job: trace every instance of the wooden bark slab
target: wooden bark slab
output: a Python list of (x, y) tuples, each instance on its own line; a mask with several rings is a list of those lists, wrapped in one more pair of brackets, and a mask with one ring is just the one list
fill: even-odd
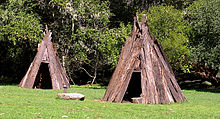
[(132, 103), (142, 104), (142, 97), (133, 97), (135, 98), (130, 98), (132, 99)]
[(79, 93), (58, 93), (57, 97), (58, 96), (61, 98), (69, 100), (84, 100), (85, 98), (85, 96)]

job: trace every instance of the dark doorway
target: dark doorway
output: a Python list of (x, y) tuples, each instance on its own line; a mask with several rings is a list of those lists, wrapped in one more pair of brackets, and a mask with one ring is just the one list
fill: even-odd
[(39, 67), (38, 73), (35, 80), (33, 88), (46, 89), (52, 89), (52, 84), (50, 75), (48, 63), (41, 63), (40, 68)]
[(132, 76), (129, 83), (128, 87), (126, 91), (123, 99), (124, 101), (128, 101), (132, 102), (132, 99), (130, 98), (136, 97), (140, 97), (141, 93), (142, 93), (141, 84), (141, 72), (133, 72)]

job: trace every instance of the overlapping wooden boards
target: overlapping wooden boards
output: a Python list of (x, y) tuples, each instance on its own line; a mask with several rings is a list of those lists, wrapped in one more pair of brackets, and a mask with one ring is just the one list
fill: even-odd
[(137, 18), (134, 19), (134, 25), (132, 35), (126, 41), (125, 45), (122, 49), (118, 63), (116, 68), (113, 74), (107, 89), (104, 96), (102, 100), (112, 102), (122, 102), (123, 98), (128, 87), (128, 85), (131, 79), (132, 74), (138, 63), (141, 73), (141, 86), (142, 92), (140, 95), (141, 100), (143, 104), (167, 104), (172, 102), (176, 102), (185, 101), (186, 99), (176, 81), (174, 74), (170, 65), (167, 59), (166, 55), (161, 46), (154, 37), (151, 36), (148, 27), (147, 22), (146, 15), (143, 15), (142, 21), (138, 22)]
[(45, 63), (45, 59), (44, 57), (45, 53), (47, 55), (47, 59), (46, 63), (48, 63), (48, 66), (49, 70), (53, 89), (62, 89), (64, 84), (67, 85), (68, 89), (70, 87), (69, 82), (68, 76), (67, 76), (65, 71), (61, 65), (59, 58), (56, 54), (54, 50), (53, 45), (51, 41), (52, 37), (51, 36), (52, 33), (49, 31), (48, 30), (46, 26), (45, 34), (43, 39), (41, 43), (38, 51), (36, 55), (27, 72), (21, 81), (19, 85), (19, 87), (24, 88), (33, 88), (34, 83), (36, 79), (37, 74), (39, 70), (41, 63)]

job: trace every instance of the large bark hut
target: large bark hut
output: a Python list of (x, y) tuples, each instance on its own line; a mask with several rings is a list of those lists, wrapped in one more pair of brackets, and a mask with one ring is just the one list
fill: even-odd
[[(109, 84), (104, 96), (102, 100), (112, 102), (121, 102), (127, 98), (138, 99), (137, 103), (148, 104), (168, 104), (172, 102), (178, 102), (185, 101), (186, 99), (181, 90), (177, 82), (174, 74), (166, 56), (166, 55), (161, 46), (154, 37), (151, 36), (148, 27), (146, 15), (143, 15), (142, 21), (138, 22), (137, 18), (134, 19), (134, 25), (132, 35), (126, 41), (125, 45), (122, 49), (118, 63)], [(135, 72), (139, 72), (141, 79), (136, 78), (131, 75)], [(130, 91), (129, 87), (127, 87), (131, 85), (135, 85), (137, 86), (132, 86), (132, 90), (135, 90), (141, 88), (141, 92), (139, 91)], [(138, 92), (139, 97), (134, 98), (129, 96), (133, 95), (137, 95)], [(136, 82), (141, 82), (141, 86), (139, 83), (135, 84)], [(133, 78), (134, 81), (129, 81)], [(128, 84), (133, 82), (134, 84)], [(130, 94), (135, 92), (136, 94)]]
[[(56, 54), (57, 51), (56, 50), (53, 46), (53, 45), (51, 41), (52, 37), (51, 36), (52, 32), (48, 31), (47, 27), (46, 26), (45, 34), (43, 39), (38, 49), (38, 51), (36, 55), (27, 72), (21, 81), (19, 85), (19, 87), (24, 88), (44, 88), (61, 89), (63, 88), (63, 85), (67, 85), (68, 89), (70, 87), (69, 80), (68, 75), (67, 77), (66, 72), (64, 69), (61, 65), (59, 58)], [(42, 87), (41, 86), (41, 85), (45, 85)], [(41, 84), (44, 83), (46, 84)]]

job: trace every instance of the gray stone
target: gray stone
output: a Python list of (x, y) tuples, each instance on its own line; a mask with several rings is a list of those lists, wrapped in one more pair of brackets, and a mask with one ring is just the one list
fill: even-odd
[(58, 93), (58, 95), (56, 96), (58, 96), (65, 99), (70, 100), (84, 100), (85, 98), (85, 96), (79, 93)]

